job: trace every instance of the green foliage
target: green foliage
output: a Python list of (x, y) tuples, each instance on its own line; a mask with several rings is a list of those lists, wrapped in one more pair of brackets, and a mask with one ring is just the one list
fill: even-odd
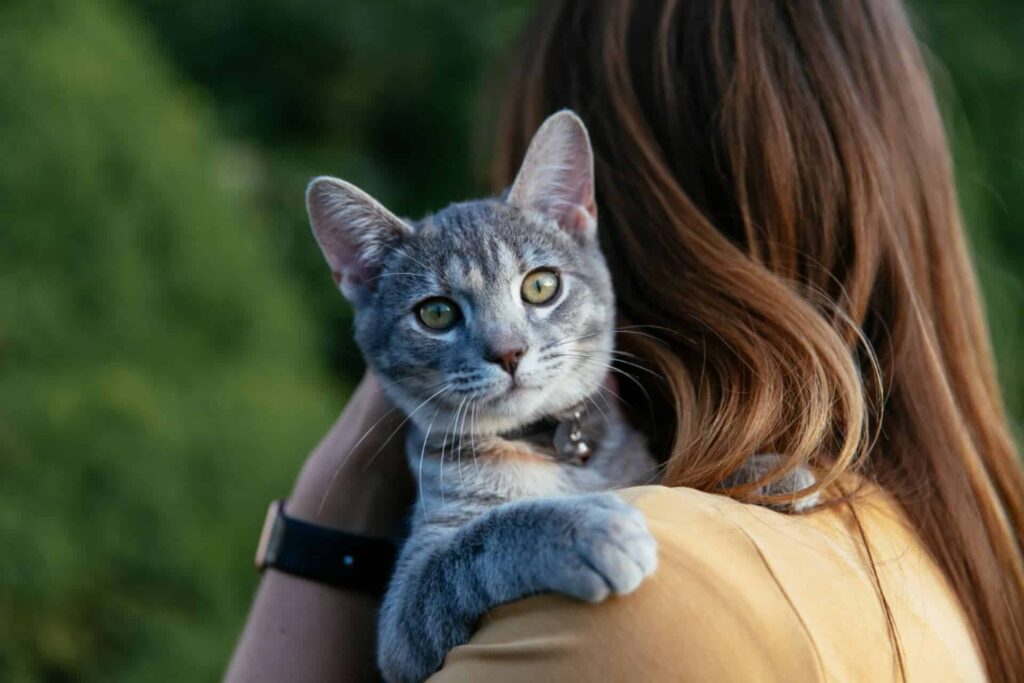
[(93, 1), (5, 4), (0, 15), (0, 469), (0, 680), (198, 680), (215, 678), (222, 669), (255, 584), (249, 560), (265, 503), (284, 491), (305, 453), (329, 421), (333, 398), (313, 355), (310, 321), (255, 215), (234, 198), (226, 186), (218, 140), (195, 97), (174, 80), (138, 25)]
[(958, 187), (978, 270), (985, 291), (988, 316), (993, 336), (1004, 394), (1019, 431), (1024, 417), (1024, 365), (1019, 348), (1024, 337), (1024, 170), (1024, 3), (1002, 0), (968, 4), (957, 0), (918, 0), (912, 3), (923, 43), (932, 50), (932, 69), (953, 142)]
[(420, 216), (453, 201), (478, 196), (486, 190), (481, 177), (484, 158), (473, 153), (490, 149), (480, 124), (495, 119), (500, 84), (500, 56), (522, 24), (533, 0), (390, 0), (376, 3), (359, 0), (220, 0), (214, 4), (193, 0), (133, 0), (183, 73), (210, 92), (224, 126), (245, 148), (258, 171), (248, 178), (250, 195), (277, 227), (274, 238), (320, 322), (321, 351), (337, 376), (351, 380), (361, 373), (361, 359), (351, 340), (348, 309), (338, 305), (336, 294), (328, 285), (322, 257), (310, 238), (300, 190), (313, 175), (333, 174), (358, 183), (400, 215)]

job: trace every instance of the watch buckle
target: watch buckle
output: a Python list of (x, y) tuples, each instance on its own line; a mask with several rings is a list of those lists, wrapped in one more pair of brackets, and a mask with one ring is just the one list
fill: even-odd
[(281, 533), (282, 509), (283, 505), (281, 500), (274, 500), (269, 505), (261, 532), (255, 556), (255, 566), (261, 570), (273, 562), (276, 558)]

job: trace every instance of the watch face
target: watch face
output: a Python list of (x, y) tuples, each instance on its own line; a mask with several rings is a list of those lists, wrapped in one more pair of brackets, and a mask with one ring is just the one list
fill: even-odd
[(279, 543), (281, 511), (281, 501), (277, 500), (272, 502), (268, 508), (255, 556), (255, 564), (258, 569), (263, 569), (273, 561)]

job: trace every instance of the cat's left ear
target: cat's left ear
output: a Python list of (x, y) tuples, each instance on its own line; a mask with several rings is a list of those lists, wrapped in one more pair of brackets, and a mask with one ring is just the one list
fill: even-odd
[(539, 213), (553, 220), (580, 241), (592, 239), (596, 233), (596, 206), (594, 184), (593, 154), (586, 127), (577, 115), (569, 110), (562, 110), (549, 117), (535, 134), (508, 196), (508, 202), (522, 209)]
[(412, 228), (369, 195), (353, 185), (337, 178), (322, 176), (313, 180), (307, 188), (306, 201), (312, 229), (330, 267), (336, 283), (347, 298), (357, 305), (364, 303), (375, 288), (376, 280), (390, 249), (412, 234)]

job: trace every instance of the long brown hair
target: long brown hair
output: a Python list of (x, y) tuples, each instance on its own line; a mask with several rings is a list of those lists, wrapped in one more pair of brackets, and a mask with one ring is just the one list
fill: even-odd
[(665, 463), (665, 484), (713, 490), (752, 452), (785, 453), (788, 468), (807, 462), (822, 471), (822, 487), (853, 470), (870, 477), (895, 496), (960, 598), (993, 679), (1010, 680), (1024, 673), (1024, 561), (1019, 537), (1024, 526), (1024, 479), (1007, 426), (976, 282), (967, 253), (945, 135), (921, 53), (899, 0), (799, 1), (793, 0), (546, 0), (525, 33), (502, 109), (493, 179), (496, 189), (508, 185), (534, 131), (546, 115), (565, 106), (578, 112), (590, 128), (595, 151), (600, 225), (624, 320), (620, 339), (636, 356), (630, 363), (656, 370), (662, 380), (634, 371), (645, 392), (668, 400), (634, 399), (654, 413), (644, 424)]

